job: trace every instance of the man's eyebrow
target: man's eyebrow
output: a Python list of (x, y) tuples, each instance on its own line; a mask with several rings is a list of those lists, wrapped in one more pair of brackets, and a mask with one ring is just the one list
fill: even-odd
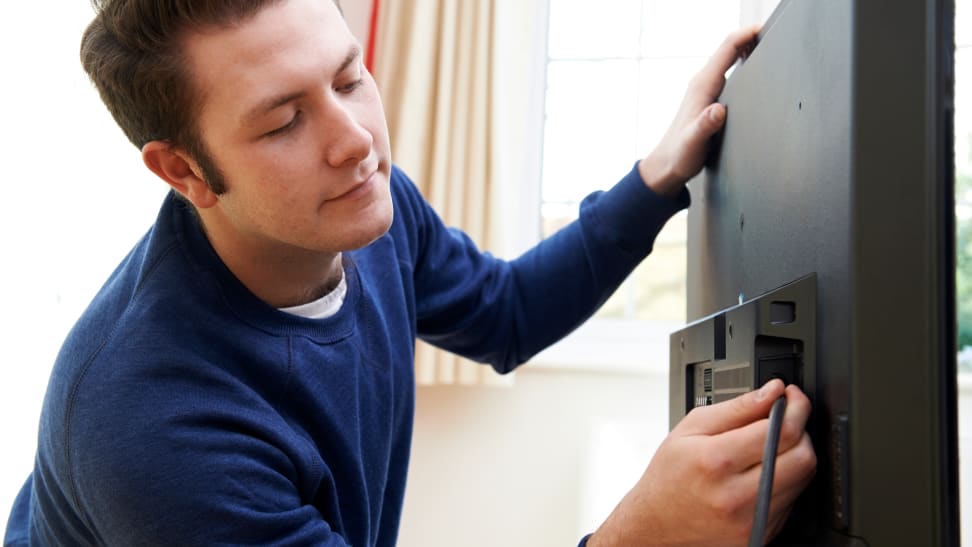
[(361, 50), (359, 46), (353, 45), (347, 54), (345, 58), (334, 75), (335, 78), (348, 68), (351, 64), (359, 58), (361, 54)]
[[(306, 95), (306, 91), (298, 91), (268, 98), (260, 102), (246, 112), (246, 113), (241, 119), (244, 125), (251, 123), (259, 116), (295, 100), (299, 99)], [(334, 75), (335, 79), (358, 59), (362, 53), (360, 49), (357, 45), (353, 45), (336, 71)]]

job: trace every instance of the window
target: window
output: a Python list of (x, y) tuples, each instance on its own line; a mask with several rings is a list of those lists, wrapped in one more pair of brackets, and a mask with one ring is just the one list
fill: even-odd
[[(578, 0), (550, 0), (546, 48), (546, 74), (540, 211), (542, 236), (547, 236), (577, 217), (579, 202), (592, 191), (608, 187), (655, 147), (675, 114), (690, 78), (697, 72), (727, 34), (740, 27), (742, 8), (740, 1), (716, 0), (613, 0), (595, 4)], [(556, 362), (558, 366), (591, 366), (667, 372), (668, 334), (685, 323), (686, 233), (686, 212), (675, 215), (658, 237), (652, 256), (641, 265), (594, 317), (575, 334), (537, 358), (540, 364)], [(764, 20), (770, 8), (754, 20)]]
[(956, 44), (955, 67), (955, 159), (956, 185), (955, 189), (957, 236), (957, 300), (959, 323), (958, 346), (960, 350), (959, 359), (960, 371), (972, 372), (972, 94), (972, 8), (972, 0), (956, 0), (956, 15), (955, 36)]
[[(546, 236), (576, 217), (579, 201), (594, 189), (605, 188), (653, 148), (673, 117), (688, 81), (727, 33), (748, 22), (765, 21), (779, 0), (685, 0), (677, 3), (664, 0), (613, 0), (595, 5), (577, 0), (549, 0), (546, 58), (545, 115), (540, 125), (543, 136), (540, 201), (541, 233)], [(667, 370), (667, 334), (685, 323), (686, 215), (684, 211), (672, 219), (659, 236), (652, 256), (640, 266), (599, 313), (575, 334), (539, 357), (539, 362), (573, 366), (621, 367), (627, 370)], [(972, 373), (972, 92), (972, 0), (956, 0), (955, 133), (958, 294), (960, 369)]]

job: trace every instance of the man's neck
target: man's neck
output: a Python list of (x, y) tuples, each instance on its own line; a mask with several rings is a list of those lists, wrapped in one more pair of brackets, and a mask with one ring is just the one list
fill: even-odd
[(200, 225), (217, 254), (228, 268), (254, 295), (267, 304), (276, 308), (292, 307), (317, 300), (337, 287), (343, 275), (342, 253), (319, 252), (276, 244), (258, 244), (249, 240), (245, 241), (221, 231), (218, 223), (209, 224), (200, 216)]

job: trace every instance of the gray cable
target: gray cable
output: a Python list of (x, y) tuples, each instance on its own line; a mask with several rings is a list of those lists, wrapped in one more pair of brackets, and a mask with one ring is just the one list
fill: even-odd
[(775, 470), (776, 456), (786, 403), (785, 397), (781, 397), (774, 402), (770, 413), (769, 422), (769, 429), (764, 448), (761, 473), (758, 492), (756, 509), (748, 547), (762, 547), (767, 525), (773, 479)]

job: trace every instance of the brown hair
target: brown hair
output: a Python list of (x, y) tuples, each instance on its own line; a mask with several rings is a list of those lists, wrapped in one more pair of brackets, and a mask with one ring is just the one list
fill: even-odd
[(226, 27), (241, 23), (278, 0), (91, 0), (97, 14), (85, 31), (82, 39), (80, 53), (82, 65), (99, 92), (104, 103), (129, 140), (139, 149), (152, 140), (165, 141), (182, 146), (199, 165), (210, 188), (218, 194), (225, 191), (225, 181), (206, 150), (196, 123), (202, 99), (201, 91), (195, 88), (182, 47), (182, 39), (187, 32), (203, 27)]

